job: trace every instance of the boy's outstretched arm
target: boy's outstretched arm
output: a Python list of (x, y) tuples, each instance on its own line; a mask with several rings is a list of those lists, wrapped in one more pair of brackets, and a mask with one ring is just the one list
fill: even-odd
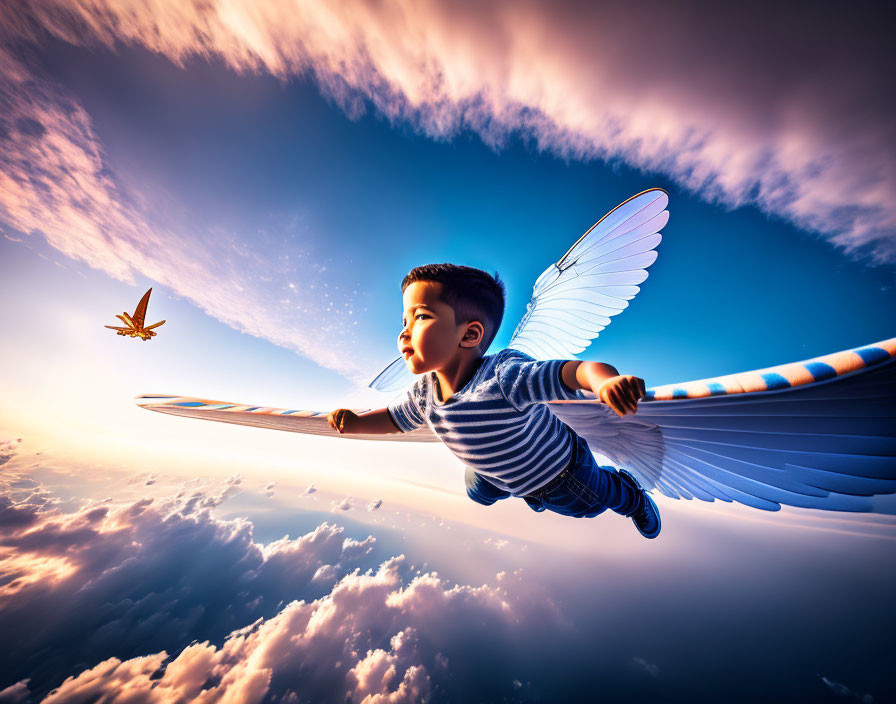
[(645, 388), (643, 379), (629, 375), (619, 375), (615, 367), (603, 363), (572, 360), (562, 366), (561, 374), (563, 382), (570, 388), (575, 390), (584, 389), (595, 393), (601, 401), (612, 408), (620, 416), (637, 413), (637, 402), (644, 396)]
[(392, 420), (391, 416), (386, 408), (366, 412), (359, 415), (348, 409), (337, 409), (328, 414), (328, 422), (330, 426), (341, 434), (384, 434), (401, 432)]

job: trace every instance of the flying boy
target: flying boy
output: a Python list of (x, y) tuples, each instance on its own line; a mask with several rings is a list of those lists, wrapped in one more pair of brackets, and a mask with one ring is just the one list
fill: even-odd
[(328, 414), (328, 423), (340, 433), (378, 434), (408, 432), (426, 423), (466, 466), (467, 495), (484, 506), (509, 497), (523, 498), (534, 511), (549, 510), (572, 517), (593, 517), (608, 509), (631, 518), (645, 538), (656, 538), (662, 526), (656, 505), (627, 471), (598, 466), (585, 440), (555, 416), (545, 404), (551, 401), (581, 398), (580, 390), (590, 391), (621, 416), (635, 412), (645, 389), (643, 379), (621, 374), (609, 364), (571, 360), (535, 361), (531, 356), (509, 348), (492, 355), (484, 355), (502, 322), (504, 307), (504, 283), (480, 269), (450, 264), (433, 264), (415, 268), (402, 280), (403, 320), (397, 343), (409, 371), (419, 376), (410, 388), (385, 408), (358, 414), (342, 408)]

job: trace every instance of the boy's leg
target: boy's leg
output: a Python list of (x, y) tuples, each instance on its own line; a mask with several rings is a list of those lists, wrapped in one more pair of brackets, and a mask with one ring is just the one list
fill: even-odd
[(661, 530), (661, 521), (658, 509), (650, 496), (641, 487), (633, 475), (623, 469), (618, 469), (618, 474), (623, 480), (631, 485), (641, 493), (642, 505), (636, 509), (624, 515), (631, 517), (642, 536), (649, 539), (656, 538)]
[(643, 493), (637, 485), (619, 474), (614, 467), (609, 466), (603, 467), (598, 465), (587, 443), (583, 438), (576, 436), (574, 440), (572, 457), (567, 479), (561, 492), (557, 492), (550, 503), (559, 504), (565, 509), (561, 512), (572, 515), (566, 511), (576, 511), (583, 517), (593, 517), (607, 509), (627, 516), (636, 511), (643, 505)]
[(511, 497), (510, 493), (499, 488), (477, 473), (472, 468), (467, 467), (465, 475), (465, 481), (467, 494), (470, 499), (477, 503), (487, 506), (494, 504), (498, 500), (505, 499)]
[(571, 467), (565, 482), (547, 498), (548, 506), (557, 512), (578, 517), (594, 517), (608, 509), (628, 517), (643, 506), (643, 493), (637, 485), (619, 474), (615, 468), (610, 466), (603, 467), (585, 457), (585, 461)]
[(660, 530), (660, 518), (655, 504), (628, 472), (598, 465), (584, 440), (579, 438), (574, 448), (573, 463), (569, 469), (566, 481), (544, 501), (547, 508), (562, 514), (580, 517), (593, 517), (608, 509), (633, 519), (636, 526), (644, 537), (655, 538)]
[(606, 508), (625, 516), (631, 515), (642, 507), (644, 493), (630, 475), (624, 475), (612, 466), (599, 466), (595, 461), (593, 470), (595, 477), (595, 483), (598, 488), (596, 492), (602, 505)]

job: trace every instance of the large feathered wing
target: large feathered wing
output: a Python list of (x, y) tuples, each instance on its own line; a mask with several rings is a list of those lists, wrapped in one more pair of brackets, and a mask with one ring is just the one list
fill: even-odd
[[(305, 434), (327, 436), (346, 439), (417, 442), (439, 442), (438, 437), (426, 426), (409, 433), (397, 433), (385, 435), (340, 434), (329, 426), (326, 412), (258, 406), (197, 398), (155, 394), (147, 394), (136, 397), (137, 404), (146, 409), (170, 415), (255, 427), (287, 431)], [(352, 409), (359, 414), (370, 409)]]
[(896, 492), (896, 338), (872, 345), (780, 367), (649, 389), (636, 414), (619, 417), (606, 406), (595, 401), (555, 402), (548, 407), (588, 442), (593, 451), (635, 474), (643, 486), (673, 498), (732, 501), (767, 510), (776, 510), (785, 505), (843, 511), (870, 511), (872, 495)]
[[(567, 358), (585, 349), (610, 322), (610, 318), (625, 309), (630, 301), (640, 290), (638, 285), (647, 278), (646, 268), (655, 261), (657, 254), (654, 250), (661, 240), (660, 231), (668, 221), (668, 196), (662, 189), (650, 189), (630, 198), (605, 215), (574, 244), (559, 261), (549, 267), (536, 281), (525, 315), (517, 326), (508, 346), (526, 353), (536, 359)], [(402, 357), (398, 357), (369, 384), (370, 388), (390, 392), (409, 386), (414, 380)]]
[[(553, 401), (548, 408), (589, 442), (592, 450), (636, 475), (643, 486), (672, 498), (732, 501), (767, 510), (777, 510), (782, 505), (845, 511), (871, 511), (871, 496), (896, 492), (896, 342), (896, 337), (876, 344), (800, 362), (762, 370), (649, 389), (636, 414), (619, 417), (597, 400)], [(148, 395), (136, 399), (146, 409), (174, 415), (348, 439), (438, 442), (428, 425), (409, 433), (369, 436), (339, 435), (328, 426), (325, 413), (243, 405), (192, 398)]]
[(605, 215), (574, 244), (561, 259), (542, 273), (535, 283), (526, 313), (517, 326), (508, 346), (542, 360), (567, 358), (584, 350), (610, 322), (610, 318), (626, 308), (629, 302), (640, 290), (638, 286), (649, 276), (646, 270), (658, 257), (655, 249), (662, 239), (660, 231), (668, 221), (668, 195), (660, 189), (651, 189), (630, 198)]

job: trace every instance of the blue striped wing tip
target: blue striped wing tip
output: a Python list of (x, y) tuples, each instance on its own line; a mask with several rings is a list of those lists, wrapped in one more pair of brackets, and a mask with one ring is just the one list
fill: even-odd
[[(214, 414), (214, 412), (235, 413), (248, 413), (261, 416), (289, 416), (307, 418), (327, 417), (327, 412), (296, 409), (286, 409), (239, 404), (199, 398), (152, 394), (147, 394), (134, 398), (137, 404), (149, 410), (165, 412), (173, 412), (180, 409), (196, 412)], [(352, 409), (357, 413), (363, 413), (371, 409)]]
[(180, 397), (170, 395), (152, 394), (144, 394), (134, 398), (136, 404), (143, 407), (158, 405), (164, 405), (176, 400)]
[(874, 344), (835, 353), (800, 362), (781, 365), (760, 370), (689, 382), (659, 386), (645, 392), (644, 401), (674, 400), (688, 398), (704, 398), (713, 396), (778, 390), (817, 383), (883, 363), (896, 357), (896, 338), (892, 338)]

